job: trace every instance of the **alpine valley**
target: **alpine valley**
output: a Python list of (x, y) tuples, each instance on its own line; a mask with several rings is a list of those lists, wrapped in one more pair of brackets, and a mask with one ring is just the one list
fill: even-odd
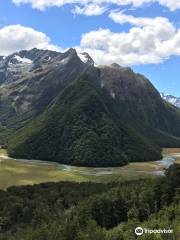
[[(134, 240), (138, 239), (149, 240), (179, 240), (180, 193), (180, 109), (163, 99), (160, 94), (146, 77), (135, 73), (129, 68), (125, 68), (115, 64), (107, 66), (96, 66), (92, 58), (86, 53), (78, 54), (73, 48), (64, 53), (60, 53), (46, 50), (33, 49), (28, 51), (21, 51), (6, 57), (0, 57), (0, 240)], [(137, 237), (135, 229), (157, 229), (161, 231), (171, 231), (171, 233), (145, 234)]]
[(93, 60), (87, 53), (78, 54), (74, 48), (62, 53), (46, 50), (33, 49), (28, 51), (24, 50), (6, 57), (0, 57), (0, 144), (7, 148), (9, 156), (16, 158), (33, 159), (39, 159), (49, 161), (55, 161), (64, 164), (99, 167), (116, 166), (124, 165), (130, 162), (157, 160), (161, 158), (161, 147), (180, 147), (180, 109), (163, 100), (159, 93), (147, 78), (140, 74), (135, 73), (129, 68), (122, 67), (115, 63), (108, 66), (96, 66)]

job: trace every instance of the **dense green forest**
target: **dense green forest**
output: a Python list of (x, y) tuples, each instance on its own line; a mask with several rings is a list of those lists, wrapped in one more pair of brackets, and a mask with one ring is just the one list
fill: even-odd
[(56, 183), (48, 183), (32, 186), (11, 187), (5, 191), (0, 190), (0, 222), (1, 228), (0, 239), (3, 240), (133, 240), (138, 238), (134, 233), (134, 229), (138, 226), (154, 229), (174, 229), (174, 234), (144, 234), (137, 239), (144, 239), (151, 240), (155, 239), (162, 240), (178, 239), (180, 231), (179, 227), (180, 211), (180, 165), (175, 164), (170, 167), (165, 176), (154, 179), (139, 180), (133, 181), (113, 182), (105, 184), (97, 183), (70, 183), (66, 182)]
[(102, 90), (98, 84), (92, 81), (89, 77), (85, 75), (66, 88), (41, 116), (35, 119), (28, 125), (12, 136), (8, 144), (8, 151), (9, 155), (16, 158), (35, 159), (39, 159), (51, 161), (55, 161), (66, 164), (85, 166), (119, 166), (127, 164), (130, 161), (149, 161), (161, 158), (161, 151), (159, 146), (154, 144), (138, 132), (126, 125), (127, 124), (120, 121), (120, 114), (117, 110), (118, 106), (105, 90)]

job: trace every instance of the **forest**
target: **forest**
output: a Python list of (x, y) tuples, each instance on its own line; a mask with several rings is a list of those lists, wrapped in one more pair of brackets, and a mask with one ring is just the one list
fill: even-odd
[[(114, 101), (105, 90), (101, 89), (88, 75), (86, 75), (75, 81), (63, 91), (53, 103), (49, 105), (45, 112), (35, 118), (9, 138), (7, 149), (9, 156), (16, 158), (31, 159), (39, 159), (49, 161), (55, 161), (60, 163), (81, 166), (98, 167), (121, 166), (125, 165), (129, 162), (158, 160), (161, 159), (161, 147), (155, 143), (128, 124), (129, 120), (120, 121), (123, 111), (119, 113), (119, 104)], [(153, 131), (146, 128), (146, 134), (151, 135)], [(176, 138), (176, 144), (179, 144)], [(158, 134), (157, 139), (160, 134)]]
[[(92, 183), (88, 182), (84, 183), (63, 182), (55, 183), (45, 183), (32, 186), (10, 187), (6, 191), (0, 190), (0, 224), (1, 228), (0, 235), (0, 240), (99, 240), (125, 240), (144, 239), (151, 240), (155, 239), (162, 240), (173, 239), (178, 239), (180, 231), (178, 223), (180, 218), (180, 165), (174, 163), (166, 172), (165, 177), (161, 177), (150, 179), (130, 181), (132, 180), (103, 183)], [(154, 229), (173, 229), (173, 234), (147, 234), (137, 237), (134, 232), (135, 227)]]

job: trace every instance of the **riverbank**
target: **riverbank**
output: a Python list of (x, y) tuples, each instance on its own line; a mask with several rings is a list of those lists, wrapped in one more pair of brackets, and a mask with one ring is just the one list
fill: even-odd
[(43, 182), (73, 181), (80, 182), (88, 181), (99, 182), (105, 182), (112, 181), (133, 179), (146, 178), (153, 178), (159, 176), (163, 176), (165, 169), (175, 162), (180, 163), (180, 149), (163, 149), (163, 159), (158, 161), (146, 162), (139, 162), (131, 163), (127, 165), (122, 167), (104, 168), (95, 168), (79, 167), (64, 165), (53, 162), (48, 162), (33, 160), (19, 160), (8, 158), (6, 151), (0, 148), (0, 189), (5, 189), (8, 187), (16, 185), (28, 185), (37, 184)]

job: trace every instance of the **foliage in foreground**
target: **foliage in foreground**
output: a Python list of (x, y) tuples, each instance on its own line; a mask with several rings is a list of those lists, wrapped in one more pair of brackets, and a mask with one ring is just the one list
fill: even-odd
[(93, 240), (133, 240), (137, 238), (134, 233), (134, 229), (138, 226), (154, 229), (173, 229), (175, 234), (145, 234), (137, 239), (150, 240), (178, 239), (180, 210), (179, 202), (180, 198), (179, 194), (180, 180), (180, 165), (172, 165), (166, 173), (166, 177), (157, 179), (122, 182), (117, 182), (106, 184), (80, 183), (50, 183), (24, 187), (14, 187), (0, 193), (0, 216), (1, 232), (0, 239), (5, 240)]

